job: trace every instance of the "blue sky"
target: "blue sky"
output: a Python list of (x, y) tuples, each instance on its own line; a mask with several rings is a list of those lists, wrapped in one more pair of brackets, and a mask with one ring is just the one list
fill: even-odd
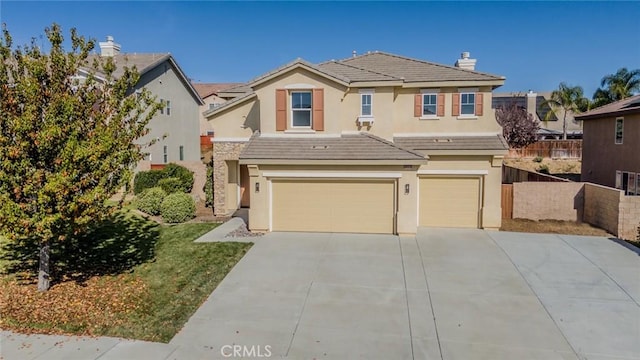
[(615, 72), (619, 67), (640, 68), (640, 2), (322, 2), (237, 2), (185, 1), (41, 2), (0, 0), (0, 20), (8, 25), (16, 43), (22, 44), (43, 33), (44, 28), (56, 21), (67, 31), (75, 26), (81, 34), (103, 41), (106, 35), (113, 35), (124, 52), (171, 52), (191, 79), (203, 82), (243, 82), (299, 57), (314, 62), (349, 57), (354, 49), (359, 53), (377, 50), (452, 65), (463, 51), (470, 51), (472, 58), (478, 59), (477, 70), (506, 76), (507, 82), (498, 91), (551, 91), (562, 81), (582, 86), (590, 98), (603, 76)]

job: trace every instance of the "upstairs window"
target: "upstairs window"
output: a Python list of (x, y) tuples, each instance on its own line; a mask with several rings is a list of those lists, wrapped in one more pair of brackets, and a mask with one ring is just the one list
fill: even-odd
[(615, 127), (615, 144), (623, 144), (624, 126), (624, 122), (623, 118), (616, 118)]
[(362, 93), (361, 96), (361, 116), (367, 117), (372, 116), (372, 98), (373, 94), (369, 92), (370, 93)]
[(167, 115), (171, 115), (171, 102), (170, 100), (166, 100), (165, 104), (166, 108), (166, 113)]
[(433, 93), (426, 93), (422, 95), (423, 102), (422, 111), (422, 116), (436, 116), (437, 114), (437, 94)]
[(461, 93), (460, 96), (460, 114), (463, 115), (474, 115), (476, 114), (475, 107), (475, 93)]
[(312, 122), (312, 91), (296, 91), (291, 93), (292, 128), (311, 128)]

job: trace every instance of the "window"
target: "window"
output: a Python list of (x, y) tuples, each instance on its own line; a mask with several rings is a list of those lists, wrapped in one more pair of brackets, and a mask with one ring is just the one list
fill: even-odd
[(165, 101), (164, 99), (160, 99), (160, 103), (163, 105), (160, 107), (160, 114), (164, 114)]
[(220, 106), (221, 104), (216, 103), (213, 103), (209, 104), (209, 110), (215, 109), (216, 108)]
[(179, 146), (179, 160), (182, 161), (184, 160), (184, 146), (180, 145), (182, 146)]
[(615, 186), (616, 189), (621, 189), (622, 187), (622, 172), (620, 171), (616, 171)]
[(167, 115), (171, 115), (171, 104), (170, 100), (166, 100), (166, 113)]
[(168, 147), (169, 146), (165, 145), (163, 147), (163, 157), (164, 163), (167, 163), (168, 161)]
[(628, 173), (628, 182), (627, 195), (635, 195), (637, 194), (636, 189), (636, 173)]
[(309, 91), (299, 92), (301, 91), (291, 92), (292, 128), (310, 128), (312, 123), (312, 93)]
[(370, 92), (364, 92), (366, 93), (361, 93), (361, 116), (372, 116), (372, 98), (373, 94)]
[(623, 118), (616, 118), (615, 127), (615, 144), (623, 144), (624, 123), (624, 122)]
[(461, 99), (460, 103), (461, 109), (460, 114), (463, 115), (475, 115), (475, 93), (461, 93), (460, 96)]
[(437, 114), (437, 94), (426, 93), (422, 95), (423, 101), (422, 115), (425, 116), (436, 116)]

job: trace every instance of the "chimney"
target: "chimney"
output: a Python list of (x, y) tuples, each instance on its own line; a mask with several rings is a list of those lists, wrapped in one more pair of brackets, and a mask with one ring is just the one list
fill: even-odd
[(477, 61), (476, 59), (470, 59), (470, 53), (468, 52), (462, 52), (461, 54), (461, 58), (456, 61), (455, 66), (466, 70), (475, 70), (475, 65)]
[(527, 112), (533, 116), (535, 120), (540, 120), (537, 115), (537, 93), (536, 93), (531, 90), (529, 90), (526, 95), (527, 103)]
[(99, 42), (100, 50), (101, 48), (101, 56), (113, 56), (119, 54), (121, 47), (121, 45), (114, 42), (114, 40), (113, 36), (107, 36), (107, 41), (105, 42)]
[(357, 54), (356, 50), (353, 50), (352, 53), (352, 57), (354, 57), (354, 59), (357, 55)]

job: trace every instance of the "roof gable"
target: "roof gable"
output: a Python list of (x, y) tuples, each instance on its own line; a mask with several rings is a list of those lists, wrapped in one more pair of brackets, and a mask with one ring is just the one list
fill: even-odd
[(342, 85), (347, 86), (350, 81), (349, 79), (341, 75), (336, 74), (328, 70), (312, 64), (300, 58), (297, 59), (274, 70), (264, 74), (250, 81), (248, 85), (253, 88), (276, 77), (298, 69), (304, 69)]
[(585, 120), (597, 118), (603, 118), (609, 116), (623, 115), (629, 113), (640, 113), (640, 94), (605, 105), (575, 116), (575, 119), (580, 120)]

